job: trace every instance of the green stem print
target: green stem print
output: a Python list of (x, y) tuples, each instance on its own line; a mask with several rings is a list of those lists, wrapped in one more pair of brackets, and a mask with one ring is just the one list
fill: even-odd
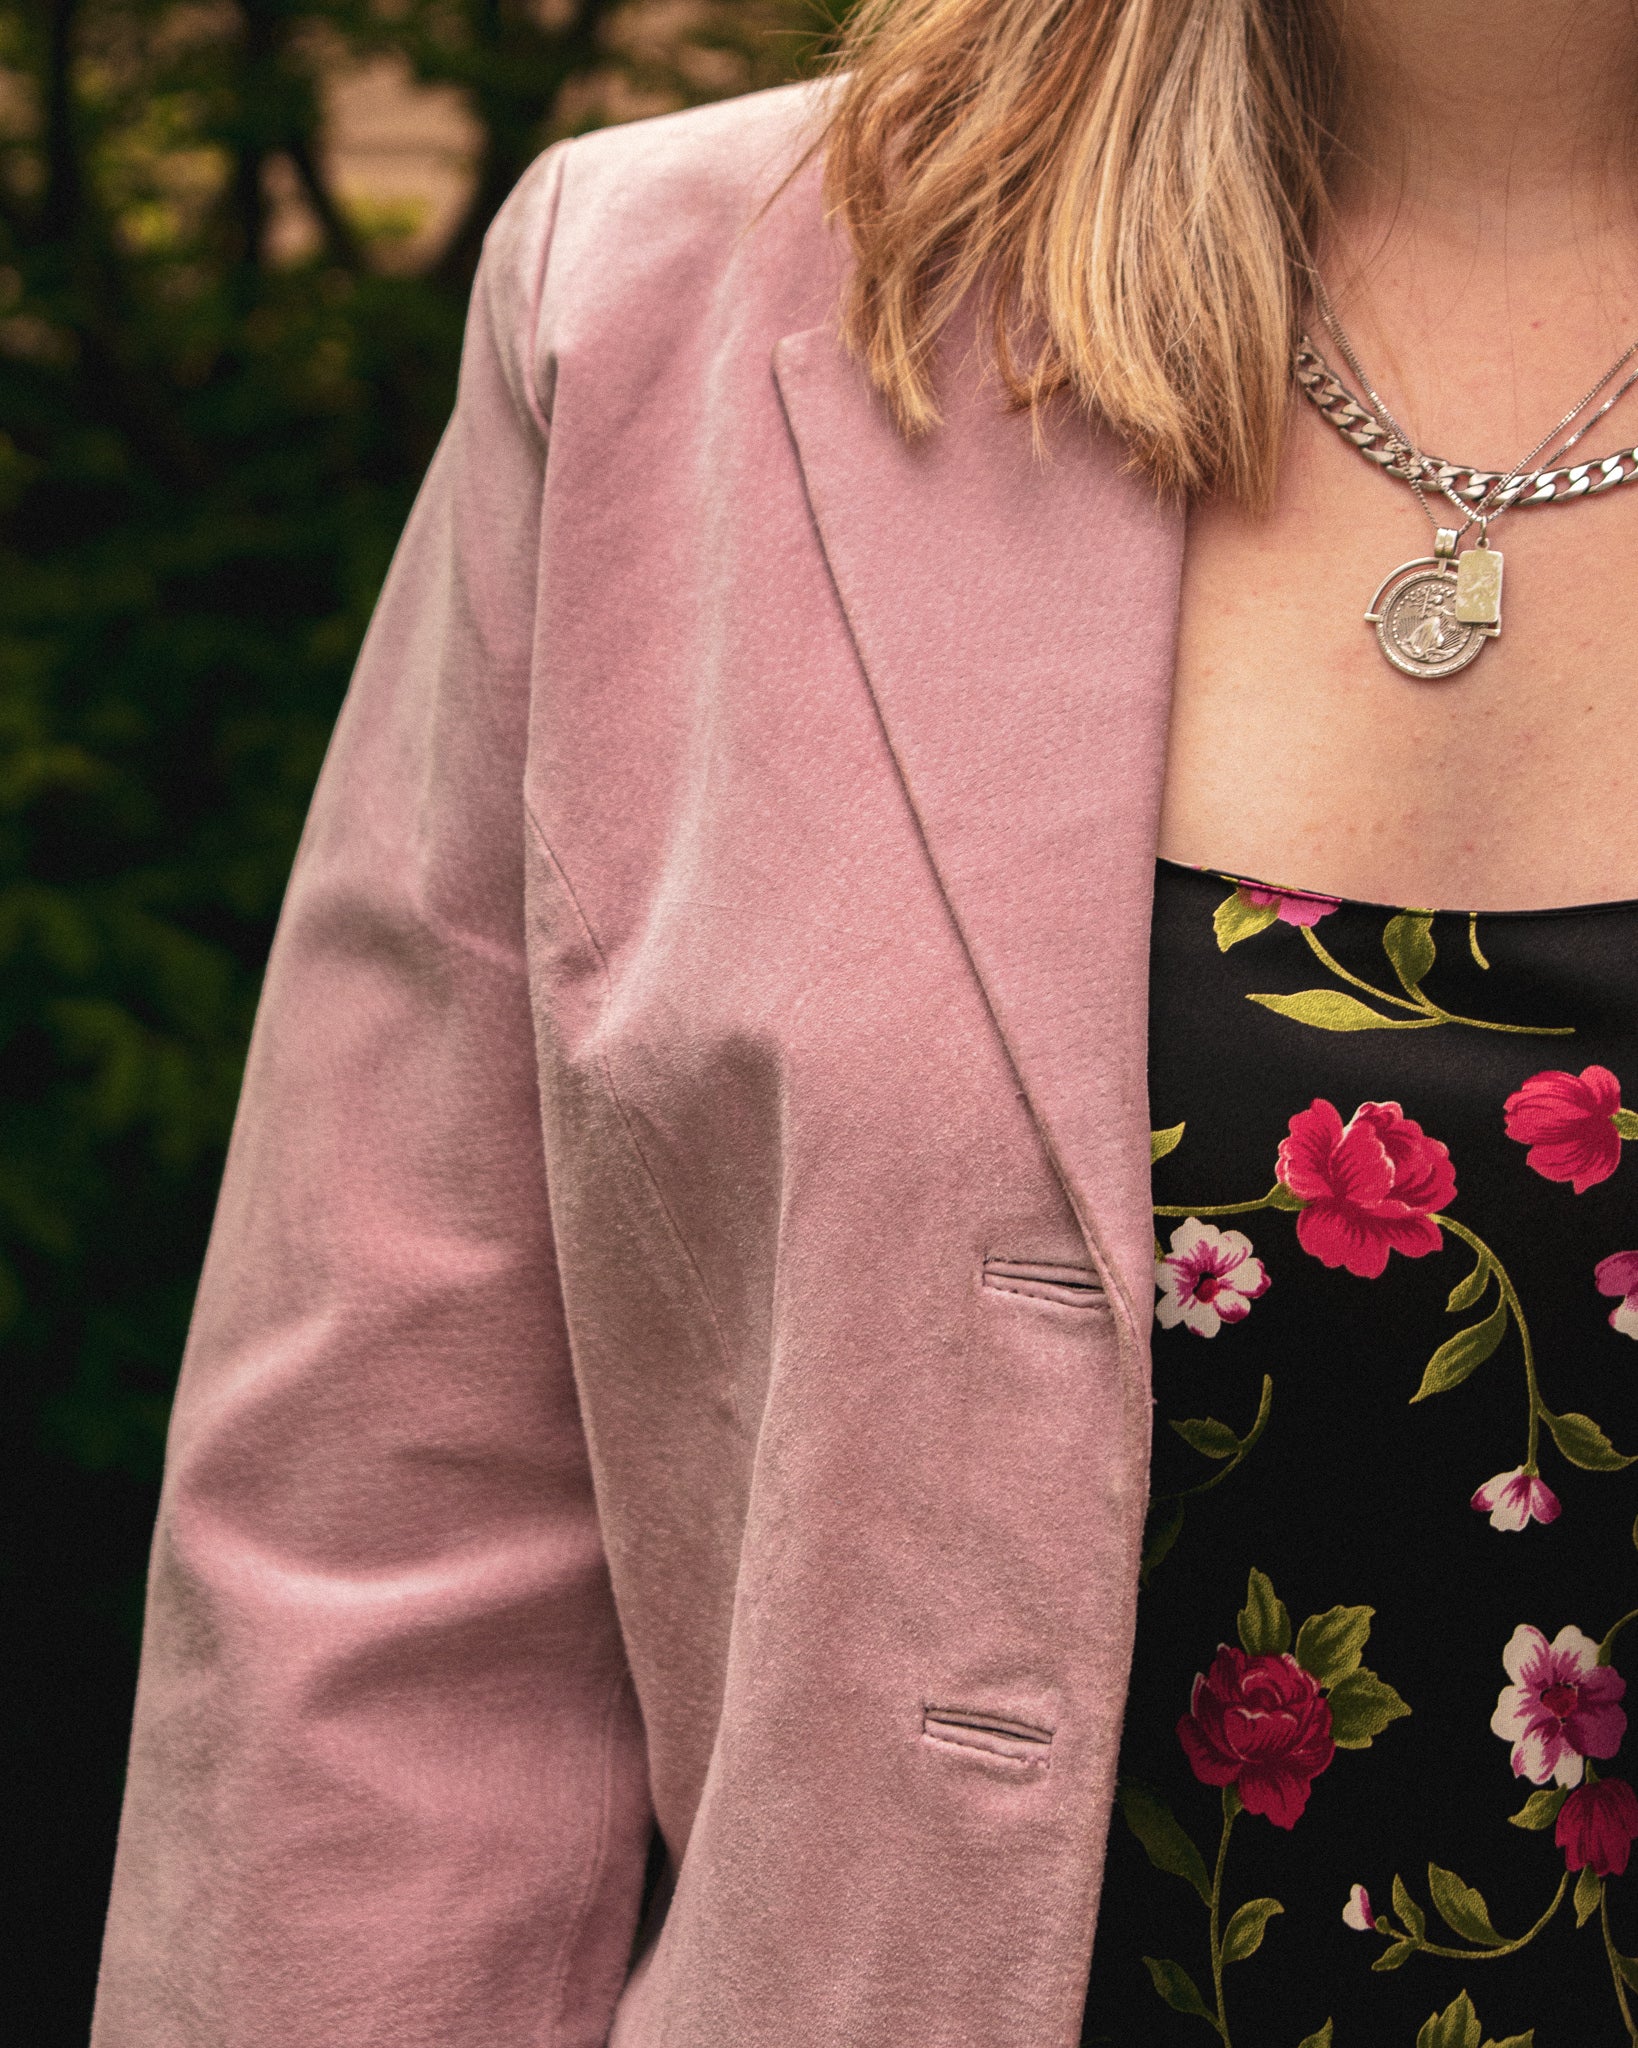
[[(1511, 1322), (1518, 1332), (1524, 1372), (1527, 1413), (1525, 1457), (1520, 1467), (1482, 1489), (1474, 1504), (1490, 1509), (1499, 1527), (1522, 1527), (1527, 1520), (1553, 1520), (1559, 1511), (1556, 1497), (1540, 1482), (1540, 1452), (1543, 1425), (1566, 1462), (1588, 1471), (1621, 1471), (1635, 1462), (1634, 1457), (1619, 1453), (1597, 1423), (1584, 1413), (1552, 1411), (1542, 1399), (1532, 1334), (1515, 1286), (1491, 1247), (1449, 1214), (1435, 1213), (1429, 1219), (1438, 1229), (1465, 1245), (1475, 1256), (1474, 1269), (1450, 1292), (1446, 1313), (1458, 1313), (1480, 1305), (1493, 1281), (1498, 1299), (1489, 1313), (1439, 1346), (1425, 1367), (1413, 1404), (1458, 1387), (1499, 1348)], [(1491, 1487), (1496, 1489), (1496, 1499), (1487, 1498)]]
[[(1253, 1569), (1237, 1624), (1239, 1648), (1221, 1646), (1208, 1671), (1198, 1677), (1178, 1735), (1197, 1781), (1219, 1791), (1219, 1836), (1210, 1872), (1198, 1845), (1163, 1800), (1145, 1787), (1126, 1779), (1117, 1791), (1122, 1815), (1155, 1869), (1191, 1885), (1205, 1909), (1209, 2000), (1184, 1965), (1169, 1958), (1143, 1957), (1155, 1993), (1175, 2011), (1204, 2020), (1225, 2046), (1233, 2048), (1227, 1997), (1229, 1970), (1258, 1953), (1270, 1922), (1285, 1910), (1274, 1897), (1252, 1898), (1229, 1911), (1226, 1882), (1230, 1839), (1242, 1814), (1290, 1829), (1305, 1811), (1313, 1781), (1329, 1768), (1339, 1751), (1364, 1749), (1409, 1708), (1393, 1689), (1361, 1664), (1374, 1609), (1342, 1606), (1311, 1616), (1296, 1630), (1266, 1575)], [(1238, 1752), (1234, 1732), (1249, 1709), (1279, 1701), (1289, 1741), (1281, 1754)], [(1311, 2041), (1329, 2041), (1329, 2024)]]
[(1610, 1926), (1606, 1885), (1600, 1885), (1599, 1920), (1606, 1956), (1611, 1970), (1613, 1985), (1622, 2021), (1630, 2041), (1638, 2041), (1638, 2029), (1629, 1994), (1638, 1984), (1638, 1960), (1621, 1954), (1615, 1946)]
[[(1516, 1035), (1543, 1036), (1573, 1035), (1574, 1026), (1518, 1024), (1475, 1018), (1448, 1010), (1427, 994), (1424, 984), (1437, 959), (1432, 911), (1402, 910), (1387, 921), (1381, 943), (1400, 992), (1364, 979), (1341, 964), (1317, 935), (1316, 922), (1336, 906), (1332, 899), (1294, 897), (1239, 884), (1214, 915), (1218, 949), (1225, 951), (1280, 921), (1292, 902), (1310, 906), (1293, 918), (1310, 953), (1343, 988), (1313, 988), (1288, 994), (1253, 994), (1247, 999), (1293, 1021), (1326, 1031), (1419, 1030), (1449, 1025)], [(1468, 948), (1477, 966), (1489, 969), (1477, 938), (1477, 913), (1468, 914)]]

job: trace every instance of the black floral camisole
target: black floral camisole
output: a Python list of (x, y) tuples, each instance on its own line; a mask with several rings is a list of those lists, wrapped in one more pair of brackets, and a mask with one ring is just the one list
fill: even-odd
[(1638, 1731), (1628, 1732), (1627, 1678), (1638, 1666), (1638, 1185), (1638, 903), (1506, 914), (1389, 910), (1159, 865), (1153, 942), (1151, 1064), (1156, 1254), (1155, 1455), (1137, 1644), (1083, 2042), (1125, 2048), (1564, 2048), (1615, 2048), (1638, 2041)]

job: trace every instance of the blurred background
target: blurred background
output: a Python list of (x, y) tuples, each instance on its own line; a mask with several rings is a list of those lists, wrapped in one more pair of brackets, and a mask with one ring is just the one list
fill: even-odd
[(390, 552), (451, 403), (466, 293), (486, 222), (534, 153), (561, 135), (779, 82), (818, 65), (839, 0), (0, 0), (0, 1382), (5, 1450), (0, 1561), (4, 1616), (6, 2006), (25, 2048), (84, 2048), (116, 1826), (163, 1433), (265, 955), (310, 789)]

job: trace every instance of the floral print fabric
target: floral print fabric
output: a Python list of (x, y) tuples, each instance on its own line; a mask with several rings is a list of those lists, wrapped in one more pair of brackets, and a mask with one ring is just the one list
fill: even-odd
[(1241, 2048), (1593, 2048), (1638, 2041), (1638, 1732), (1629, 1732), (1628, 1678), (1638, 1663), (1638, 1154), (1638, 957), (1638, 904), (1490, 915), (1389, 909), (1159, 864), (1153, 941), (1151, 1067), (1155, 1213), (1155, 1455), (1138, 1636), (1083, 2043)]

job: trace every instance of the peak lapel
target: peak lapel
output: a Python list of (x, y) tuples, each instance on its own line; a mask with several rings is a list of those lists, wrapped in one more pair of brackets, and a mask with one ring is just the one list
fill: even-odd
[(786, 337), (775, 352), (776, 372), (820, 536), (874, 698), (942, 888), (1086, 1236), (1136, 1331), (1147, 1329), (1151, 1263), (1146, 1035), (1149, 928), (1182, 547), (1181, 517), (1160, 510), (1107, 443), (1066, 433), (1046, 460), (1034, 454), (1029, 425), (970, 373), (956, 381), (944, 426), (923, 445), (907, 446), (828, 327)]

